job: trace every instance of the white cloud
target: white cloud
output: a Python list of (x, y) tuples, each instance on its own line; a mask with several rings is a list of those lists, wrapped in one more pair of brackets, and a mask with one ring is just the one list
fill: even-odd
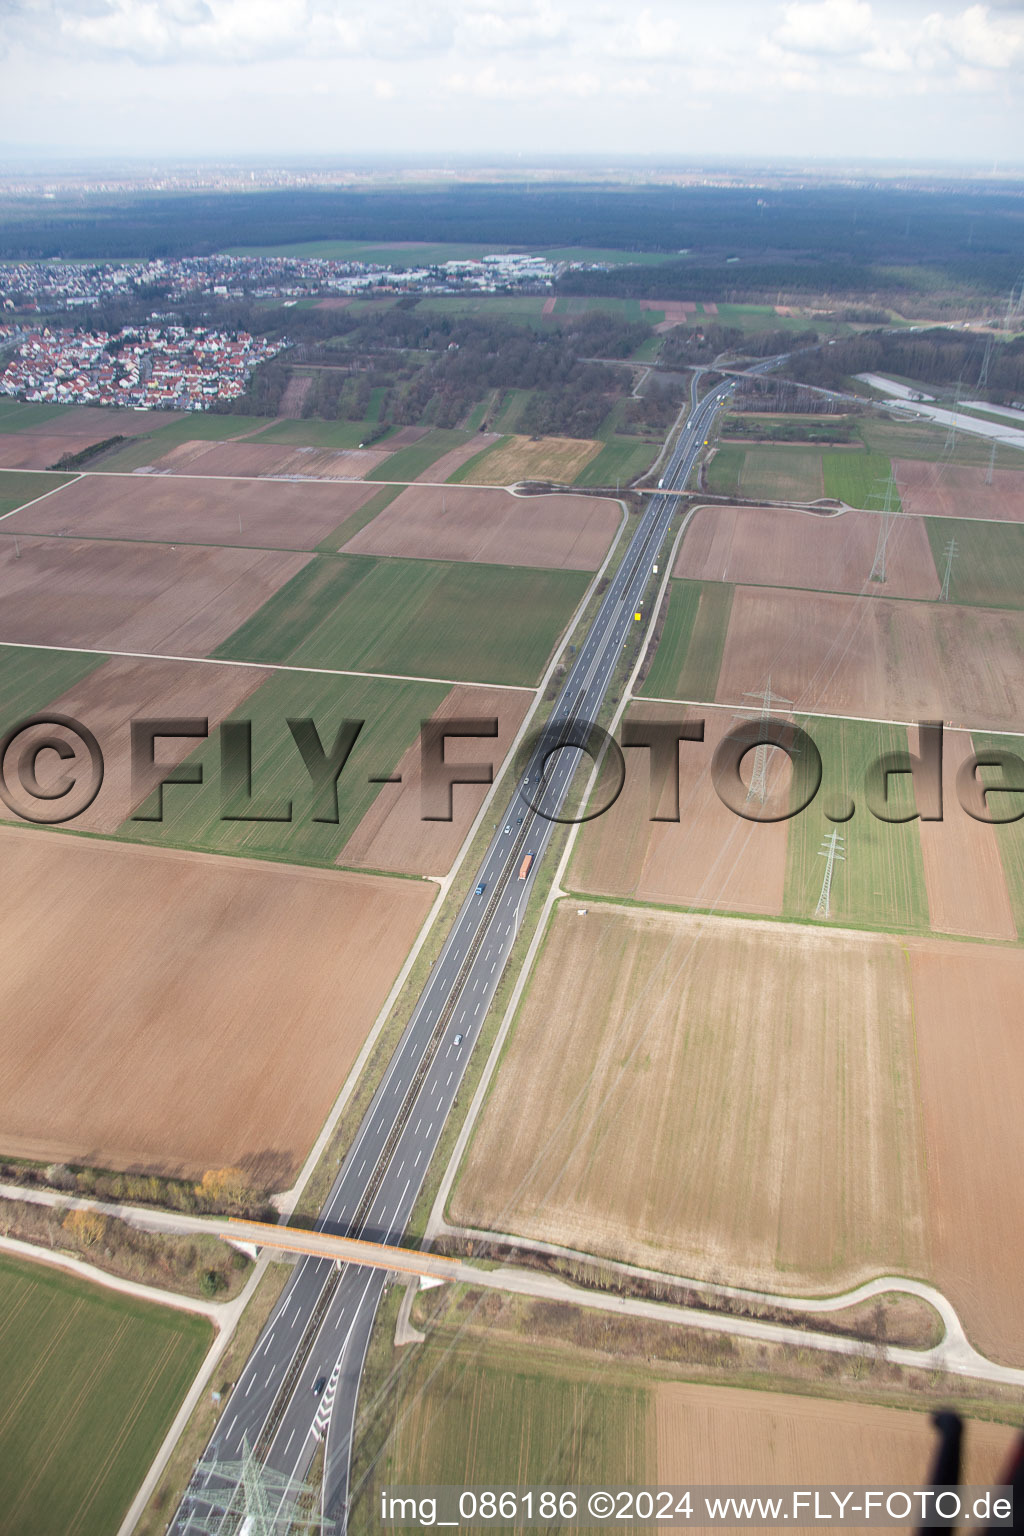
[(818, 0), (814, 4), (797, 0), (783, 7), (783, 22), (774, 34), (774, 39), (782, 48), (800, 53), (840, 56), (860, 53), (874, 45), (878, 38), (871, 5), (865, 0)]
[(977, 69), (1001, 71), (1014, 68), (1024, 61), (1024, 19), (998, 19), (991, 16), (988, 4), (976, 4), (950, 18), (938, 12), (925, 17), (922, 31), (927, 40), (945, 50), (957, 61)]

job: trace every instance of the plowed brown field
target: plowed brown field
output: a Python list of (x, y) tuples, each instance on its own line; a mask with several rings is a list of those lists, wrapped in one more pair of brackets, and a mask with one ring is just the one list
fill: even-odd
[(5, 878), (0, 903), (8, 956), (0, 983), (0, 1149), (9, 1155), (192, 1175), (211, 1167), (240, 1164), (276, 1188), (288, 1184), (319, 1130), (431, 904), (428, 884), (157, 850), (17, 828), (1, 828)]
[(77, 440), (54, 436), (24, 433), (0, 433), (0, 468), (47, 469), (57, 462), (65, 453), (77, 451), (86, 445)]
[[(396, 771), (402, 778), (401, 786), (384, 786), (340, 854), (336, 863), (415, 874), (447, 874), (487, 791), (486, 785), (456, 786), (453, 790), (453, 818), (451, 822), (423, 821), (421, 811), (421, 750), (418, 740), (403, 756)], [(454, 763), (493, 762), (495, 780), (533, 696), (525, 691), (454, 686), (433, 718), (460, 716), (497, 717), (500, 731), (496, 738), (452, 738), (445, 746), (445, 760)]]
[(249, 441), (236, 441), (221, 443), (184, 443), (154, 462), (153, 468), (162, 472), (193, 476), (259, 478), (268, 477), (320, 480), (356, 480), (379, 467), (389, 456), (391, 449), (340, 450)]
[(593, 570), (600, 565), (620, 520), (620, 510), (613, 501), (576, 495), (515, 496), (506, 491), (457, 487), (410, 486), (343, 547), (343, 552), (511, 564), (536, 567)]
[(690, 318), (696, 314), (696, 303), (692, 301), (668, 301), (649, 299), (640, 301), (640, 307), (645, 310), (664, 311), (664, 319), (654, 326), (655, 333), (663, 333), (681, 324), (686, 325), (690, 323)]
[(715, 695), (718, 703), (742, 704), (746, 690), (761, 688), (770, 673), (773, 690), (802, 711), (899, 720), (942, 718), (948, 723), (1000, 730), (1021, 728), (1020, 689), (1021, 615), (1010, 611), (737, 586)]
[[(567, 881), (575, 890), (703, 909), (779, 914), (783, 904), (788, 822), (752, 823), (731, 812), (716, 795), (710, 777), (711, 756), (721, 737), (736, 723), (730, 712), (711, 708), (705, 713), (668, 706), (640, 705), (631, 708), (629, 720), (705, 718), (705, 743), (682, 742), (679, 749), (680, 821), (651, 821), (649, 800), (650, 754), (641, 748), (625, 750), (627, 775), (623, 792), (612, 808), (583, 827)], [(788, 772), (779, 776), (778, 787), (789, 780)]]
[(884, 587), (869, 582), (880, 524), (877, 514), (851, 510), (838, 515), (822, 515), (781, 508), (708, 507), (698, 509), (681, 547), (673, 574), (695, 579), (868, 594), (934, 599), (941, 590), (924, 522), (917, 518), (900, 519), (893, 528), (886, 547), (887, 579)]
[[(51, 709), (85, 723), (98, 739), (105, 761), (102, 787), (91, 805), (67, 823), (74, 830), (114, 833), (163, 775), (157, 771), (139, 793), (131, 793), (130, 724), (132, 718), (208, 718), (211, 735), (219, 722), (239, 706), (270, 674), (260, 668), (113, 657), (49, 705)], [(200, 744), (196, 739), (160, 737), (156, 745), (156, 759), (162, 765), (178, 764)], [(86, 754), (79, 742), (81, 771), (85, 772)], [(0, 806), (0, 818), (15, 819), (5, 806)]]
[(987, 1355), (1015, 1365), (1024, 1365), (1024, 1208), (1020, 1199), (1020, 1171), (1024, 1164), (1024, 1030), (1021, 1007), (1024, 990), (1024, 953), (1016, 950), (909, 940), (926, 1145), (933, 1276), (958, 1312), (972, 1342)]
[(0, 542), (0, 640), (21, 643), (204, 656), (217, 646), (309, 560), (305, 554), (256, 550), (22, 537), (19, 556), (10, 537)]
[[(975, 750), (969, 732), (946, 732), (943, 740), (943, 822), (920, 821), (919, 830), (931, 927), (936, 931), (1004, 940), (1015, 940), (1017, 934), (994, 827), (975, 821), (962, 810), (957, 799), (956, 776), (960, 766)], [(917, 751), (917, 730), (908, 730), (909, 750)]]
[(183, 419), (184, 412), (148, 411), (83, 406), (68, 408), (60, 414), (34, 425), (21, 428), (18, 435), (55, 437), (65, 440), (65, 451), (108, 439), (113, 436), (132, 437), (155, 431)]
[(1024, 522), (1024, 470), (997, 469), (993, 471), (992, 485), (986, 484), (987, 469), (979, 467), (941, 465), (927, 462), (895, 460), (893, 467), (904, 509), (920, 515), (991, 519), (1001, 521)]
[(364, 483), (331, 485), (251, 484), (244, 481), (189, 481), (176, 478), (103, 475), (82, 477), (63, 488), (60, 494), (6, 520), (5, 531), (55, 534), (67, 531), (86, 538), (155, 540), (164, 543), (186, 542), (199, 544), (311, 550), (380, 489)]
[(786, 926), (594, 905), (580, 918), (575, 901), (560, 904), (450, 1203), (455, 1222), (518, 1233), (685, 1274), (786, 1291), (843, 1289), (878, 1272), (924, 1270), (925, 1169), (906, 961), (888, 937), (819, 932)]
[[(666, 1382), (655, 1393), (658, 1481), (663, 1485), (757, 1486), (770, 1493), (772, 1485), (806, 1487), (817, 1485), (925, 1487), (937, 1440), (928, 1414), (793, 1395)], [(1015, 1431), (1007, 1426), (969, 1420), (964, 1443), (963, 1483), (981, 1485), (999, 1482), (1015, 1439)], [(778, 1534), (792, 1528), (792, 1521), (761, 1529)], [(869, 1528), (844, 1524), (843, 1530), (864, 1531)]]

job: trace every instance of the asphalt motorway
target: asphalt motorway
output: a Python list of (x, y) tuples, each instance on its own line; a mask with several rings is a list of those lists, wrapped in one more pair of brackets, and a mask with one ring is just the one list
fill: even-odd
[[(401, 1240), (521, 923), (529, 895), (583, 752), (578, 744), (599, 712), (677, 506), (675, 497), (654, 495), (649, 501), (582, 646), (574, 659), (538, 746), (516, 787), (480, 865), (473, 888), (460, 909), (316, 1223), (317, 1228), (394, 1244)], [(245, 1440), (267, 1467), (286, 1478), (304, 1478), (327, 1422), (323, 1514), (343, 1529), (347, 1511), (354, 1420), (364, 1360), (386, 1273), (309, 1257), (298, 1263), (226, 1403), (204, 1460), (238, 1462)], [(658, 486), (683, 489), (715, 418), (735, 385), (727, 380), (693, 408)], [(201, 1488), (213, 1488), (209, 1473), (200, 1473), (170, 1526), (176, 1536), (198, 1531), (211, 1512)], [(275, 1497), (283, 1515), (291, 1500), (284, 1486)], [(525, 876), (521, 873), (527, 854), (533, 857)]]

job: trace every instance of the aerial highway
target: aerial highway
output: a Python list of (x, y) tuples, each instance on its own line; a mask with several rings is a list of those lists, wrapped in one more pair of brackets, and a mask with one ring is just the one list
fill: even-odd
[[(417, 1003), (317, 1220), (316, 1229), (397, 1245), (404, 1233), (525, 913), (527, 902), (583, 752), (578, 744), (597, 717), (679, 502), (674, 495), (650, 495), (628, 547), (555, 702), (541, 742), (516, 785)], [(245, 1441), (264, 1464), (289, 1477), (304, 1477), (327, 1426), (322, 1513), (343, 1530), (347, 1514), (353, 1433), (361, 1372), (387, 1273), (372, 1268), (311, 1256), (299, 1261), (224, 1407), (205, 1460), (238, 1461)], [(663, 469), (658, 489), (682, 490), (718, 413), (736, 384), (728, 379), (697, 403), (695, 378), (692, 411)], [(176, 1513), (171, 1529), (175, 1536), (206, 1529), (211, 1506), (201, 1497), (208, 1482), (196, 1480)]]

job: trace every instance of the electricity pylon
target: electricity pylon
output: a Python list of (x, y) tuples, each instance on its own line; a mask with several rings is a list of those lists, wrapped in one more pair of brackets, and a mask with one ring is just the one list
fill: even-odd
[(990, 486), (993, 482), (994, 470), (997, 446), (996, 442), (992, 442), (989, 463), (986, 472), (985, 479), (985, 483)]
[(241, 1461), (221, 1461), (212, 1456), (197, 1463), (173, 1529), (182, 1536), (200, 1532), (215, 1536), (290, 1536), (295, 1533), (324, 1533), (334, 1527), (324, 1523), (319, 1515), (305, 1513), (299, 1503), (315, 1506), (319, 1502), (315, 1490), (296, 1479), (263, 1466), (244, 1438)]
[(881, 519), (873, 563), (868, 580), (884, 583), (886, 579), (886, 554), (888, 541), (893, 523), (898, 513), (896, 502), (898, 498), (894, 476), (891, 472), (886, 484), (881, 512)]
[(955, 538), (950, 538), (947, 544), (945, 554), (945, 566), (939, 601), (945, 602), (949, 600), (949, 590), (953, 561), (957, 552), (957, 543)]
[[(767, 771), (769, 744), (761, 742), (755, 747), (753, 770), (746, 797), (747, 803), (756, 799), (763, 805), (768, 799)], [(770, 673), (763, 690), (745, 692), (744, 697), (759, 700), (760, 708), (741, 711), (741, 719), (757, 719), (762, 725), (770, 719), (773, 705), (791, 705), (792, 701), (772, 692)]]
[(826, 867), (820, 894), (814, 916), (820, 918), (828, 918), (830, 914), (830, 897), (835, 861), (845, 861), (845, 856), (841, 849), (843, 838), (834, 828), (824, 839), (818, 855), (826, 859)]
[(954, 395), (952, 419), (947, 430), (946, 440), (944, 446), (944, 454), (948, 456), (955, 451), (959, 411), (961, 398), (962, 380), (958, 380)]

